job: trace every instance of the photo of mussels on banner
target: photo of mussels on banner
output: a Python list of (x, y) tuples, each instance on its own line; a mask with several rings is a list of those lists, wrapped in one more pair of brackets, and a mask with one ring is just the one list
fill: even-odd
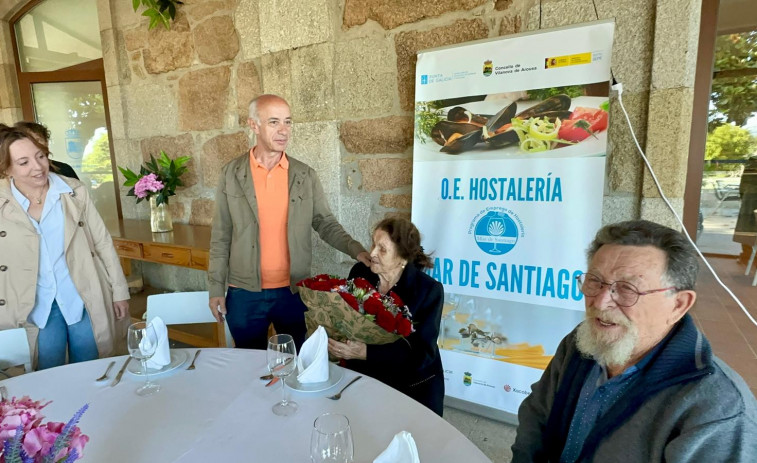
[(424, 248), (432, 252), (435, 266), (428, 273), (443, 284), (446, 292), (439, 341), (443, 361), (447, 396), (486, 407), (496, 414), (514, 414), (555, 353), (560, 340), (583, 319), (584, 305), (575, 277), (586, 269), (585, 250), (601, 224), (609, 114), (610, 69), (614, 22), (601, 21), (572, 27), (535, 32), (419, 52), (416, 73), (412, 220), (422, 232)]

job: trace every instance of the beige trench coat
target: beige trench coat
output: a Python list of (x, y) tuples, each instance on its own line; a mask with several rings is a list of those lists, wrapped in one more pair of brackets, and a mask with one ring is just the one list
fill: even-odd
[[(61, 177), (72, 189), (74, 193), (60, 195), (64, 214), (64, 249), (69, 272), (89, 315), (100, 356), (105, 357), (114, 353), (114, 344), (122, 350), (124, 335), (129, 322), (128, 316), (121, 320), (116, 320), (112, 302), (129, 299), (128, 286), (110, 236), (86, 189), (78, 180)], [(35, 304), (39, 257), (39, 239), (34, 226), (11, 192), (9, 179), (3, 177), (0, 181), (0, 329), (23, 327), (27, 330), (32, 358), (36, 360), (36, 349), (38, 328), (27, 319)]]

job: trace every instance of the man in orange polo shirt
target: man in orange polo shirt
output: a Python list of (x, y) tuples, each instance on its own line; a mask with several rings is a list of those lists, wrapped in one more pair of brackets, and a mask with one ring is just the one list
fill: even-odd
[(323, 240), (335, 248), (368, 265), (371, 259), (364, 247), (346, 232), (330, 211), (320, 182), (315, 171), (307, 165), (287, 155), (285, 150), (291, 136), (292, 120), (289, 105), (284, 99), (274, 95), (262, 95), (250, 103), (248, 124), (256, 136), (256, 146), (223, 167), (216, 193), (216, 208), (212, 228), (209, 269), (209, 308), (220, 324), (225, 316), (237, 347), (267, 349), (267, 328), (272, 321), (277, 332), (292, 335), (299, 350), (306, 332), (304, 318), (305, 307), (296, 291), (296, 283), (310, 274), (312, 256), (310, 228), (314, 229)]

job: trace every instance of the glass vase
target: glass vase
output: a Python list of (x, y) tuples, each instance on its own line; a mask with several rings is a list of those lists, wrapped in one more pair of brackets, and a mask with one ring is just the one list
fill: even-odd
[(151, 214), (151, 230), (153, 233), (164, 232), (169, 232), (173, 230), (172, 218), (170, 210), (167, 203), (163, 203), (157, 206), (155, 197), (149, 198)]

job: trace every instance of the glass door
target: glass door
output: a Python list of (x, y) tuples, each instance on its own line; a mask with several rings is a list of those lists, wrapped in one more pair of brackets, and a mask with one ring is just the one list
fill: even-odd
[(97, 7), (97, 0), (31, 0), (10, 21), (14, 32), (11, 37), (14, 45), (20, 97), (25, 120), (37, 122), (46, 126), (51, 133), (50, 148), (53, 160), (70, 165), (88, 190), (98, 211), (106, 222), (120, 218), (120, 202), (118, 186), (113, 182), (116, 174), (109, 134), (109, 120)]
[(82, 182), (90, 191), (93, 202), (105, 221), (117, 219), (116, 195), (105, 111), (100, 81), (87, 82), (32, 83), (32, 96), (36, 120), (51, 131), (50, 148), (52, 159), (69, 164), (76, 172)]
[(757, 43), (757, 30), (742, 33), (721, 35), (717, 37), (715, 45), (715, 69), (713, 76), (708, 123), (708, 132), (705, 150), (705, 163), (702, 181), (699, 224), (698, 245), (703, 252), (711, 254), (737, 256), (745, 263), (750, 255), (757, 231), (757, 107)]

